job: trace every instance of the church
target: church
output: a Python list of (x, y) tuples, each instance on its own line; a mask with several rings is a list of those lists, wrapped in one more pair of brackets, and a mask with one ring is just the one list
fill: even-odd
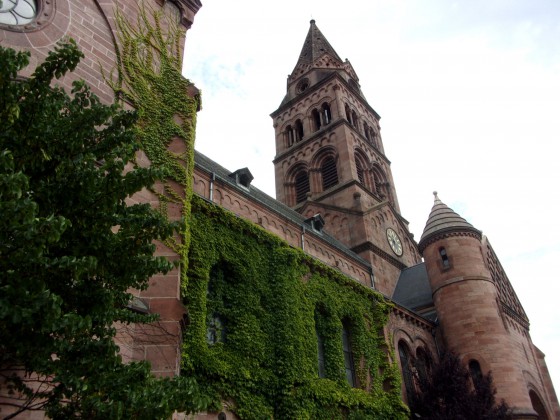
[[(358, 75), (349, 60), (342, 60), (313, 19), (288, 79), (285, 95), (271, 115), (276, 154), (271, 157), (275, 172), (276, 199), (253, 187), (249, 168), (226, 168), (192, 148), (192, 139), (170, 139), (166, 146), (176, 154), (193, 154), (192, 183), (186, 187), (193, 195), (184, 194), (192, 211), (186, 225), (191, 231), (187, 265), (151, 279), (149, 289), (137, 292), (136, 303), (152, 313), (159, 313), (167, 335), (153, 340), (151, 329), (136, 330), (120, 342), (124, 359), (151, 361), (153, 373), (160, 376), (193, 375), (221, 405), (215, 411), (195, 414), (194, 419), (284, 418), (402, 418), (416, 387), (417, 370), (413, 360), (436, 360), (445, 350), (457, 354), (473, 375), (492, 372), (497, 399), (506, 401), (516, 419), (560, 419), (560, 408), (543, 354), (531, 340), (528, 318), (487, 236), (452, 209), (434, 192), (434, 203), (418, 243), (414, 238), (402, 213), (380, 130), (379, 115), (361, 92)], [(16, 0), (12, 9), (0, 10), (0, 44), (30, 51), (34, 65), (42, 61), (58, 39), (74, 37), (86, 56), (72, 77), (85, 79), (104, 102), (111, 103), (115, 96), (101, 69), (117, 67), (119, 36), (115, 9), (131, 17), (139, 14), (138, 2), (130, 0)], [(197, 0), (148, 0), (149, 6), (176, 20), (185, 35), (202, 3)], [(172, 202), (177, 185), (161, 183), (161, 193), (146, 193), (134, 199), (154, 203), (169, 195), (168, 216), (179, 220), (184, 204)], [(161, 245), (157, 252), (177, 261), (178, 257), (172, 247)], [(198, 92), (193, 84), (187, 94), (197, 99)], [(145, 162), (155, 161), (146, 151)], [(71, 77), (60, 83), (70, 87)]]

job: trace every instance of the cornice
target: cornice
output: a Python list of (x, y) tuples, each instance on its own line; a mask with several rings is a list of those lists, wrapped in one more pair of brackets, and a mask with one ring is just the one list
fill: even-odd
[[(308, 137), (304, 137), (304, 139), (297, 142), (294, 146), (290, 147), (279, 154), (273, 159), (273, 164), (277, 163), (301, 148), (303, 148), (309, 143), (324, 135), (328, 132), (341, 125), (345, 125), (349, 128), (356, 134), (360, 136), (362, 141), (367, 143), (367, 139), (354, 127), (344, 118), (340, 117), (339, 119), (333, 121), (327, 125), (323, 126), (317, 131), (313, 133)], [(378, 155), (386, 164), (390, 166), (391, 162), (381, 150), (371, 145), (369, 145), (377, 156)]]
[(304, 139), (297, 142), (291, 147), (290, 147), (275, 157), (272, 162), (275, 164), (279, 162), (289, 156), (293, 154), (294, 152), (304, 148), (311, 142), (324, 135), (328, 132), (340, 125), (342, 125), (345, 120), (341, 118), (342, 119), (334, 120), (329, 124), (322, 127), (317, 131), (308, 137), (304, 137)]
[[(335, 68), (330, 75), (319, 81), (308, 89), (304, 93), (297, 95), (289, 101), (280, 105), (277, 110), (273, 111), (270, 115), (272, 118), (276, 118), (280, 113), (294, 105), (305, 97), (317, 90), (330, 81), (335, 78), (343, 84), (348, 91), (361, 102), (363, 106), (367, 108), (377, 119), (379, 121), (381, 117), (372, 107), (362, 95), (356, 93), (355, 91), (341, 75), (340, 75)], [(309, 70), (309, 71), (298, 77), (298, 80), (306, 76), (311, 72), (315, 70), (326, 70), (313, 68)], [(341, 69), (345, 71), (347, 70)]]
[(421, 239), (418, 245), (418, 249), (422, 255), (423, 251), (430, 245), (440, 240), (449, 238), (454, 237), (472, 237), (481, 241), (482, 237), (481, 232), (475, 229), (464, 229), (454, 227), (447, 230), (440, 230), (425, 238)]
[(392, 311), (394, 315), (402, 319), (434, 334), (435, 330), (437, 326), (433, 321), (428, 320), (420, 315), (410, 310), (395, 303), (396, 302), (389, 301), (393, 307), (392, 306)]
[(527, 330), (529, 330), (530, 324), (528, 321), (521, 316), (513, 309), (509, 306), (503, 301), (500, 301), (502, 311), (520, 325)]

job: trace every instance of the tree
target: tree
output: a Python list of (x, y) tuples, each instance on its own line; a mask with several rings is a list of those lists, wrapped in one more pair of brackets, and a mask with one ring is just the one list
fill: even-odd
[(503, 400), (497, 405), (495, 399), (496, 390), (493, 384), (491, 372), (487, 374), (472, 378), (469, 372), (456, 355), (450, 352), (446, 352), (442, 356), (440, 362), (434, 366), (429, 359), (427, 364), (431, 367), (430, 372), (426, 375), (418, 373), (425, 368), (425, 361), (421, 361), (421, 365), (416, 367), (415, 379), (418, 386), (418, 391), (410, 403), (411, 418), (418, 418), (436, 420), (492, 420), (509, 419), (508, 411), (509, 407)]
[(188, 378), (158, 379), (152, 376), (147, 362), (123, 364), (114, 340), (117, 324), (154, 322), (155, 316), (135, 313), (126, 308), (132, 297), (128, 290), (146, 288), (149, 277), (172, 267), (168, 261), (154, 256), (154, 241), (171, 237), (175, 227), (147, 204), (127, 205), (127, 198), (166, 175), (161, 169), (139, 168), (133, 164), (139, 146), (134, 134), (135, 113), (123, 111), (116, 105), (104, 106), (83, 81), (74, 82), (70, 96), (61, 87), (53, 87), (53, 80), (75, 69), (82, 55), (72, 40), (58, 45), (28, 79), (18, 80), (17, 73), (28, 64), (28, 54), (0, 47), (0, 242), (0, 386), (12, 396), (1, 400), (15, 411), (9, 418), (25, 410), (42, 409), (51, 418), (159, 418), (168, 416), (175, 410), (191, 412), (203, 409), (206, 403), (193, 379)]

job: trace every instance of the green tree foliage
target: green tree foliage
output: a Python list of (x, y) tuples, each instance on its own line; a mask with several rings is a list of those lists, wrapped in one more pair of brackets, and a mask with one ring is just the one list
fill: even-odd
[(158, 379), (152, 376), (147, 363), (123, 364), (114, 340), (117, 325), (155, 321), (153, 316), (134, 313), (128, 309), (131, 288), (144, 289), (150, 276), (171, 269), (170, 262), (154, 256), (154, 240), (164, 240), (172, 235), (174, 227), (159, 213), (146, 204), (127, 205), (126, 199), (166, 175), (161, 169), (138, 168), (133, 164), (138, 145), (134, 133), (135, 113), (122, 111), (116, 105), (104, 106), (83, 82), (74, 82), (71, 96), (51, 83), (76, 67), (82, 55), (73, 41), (67, 41), (56, 48), (28, 79), (17, 81), (17, 73), (28, 64), (28, 54), (0, 48), (0, 379), (0, 388), (10, 391), (14, 399), (6, 403), (15, 407), (16, 414), (24, 410), (44, 409), (51, 418), (166, 418), (175, 410), (191, 412), (203, 409), (205, 404), (194, 381), (188, 378)]
[[(443, 354), (440, 362), (431, 368), (428, 375), (414, 375), (419, 389), (410, 406), (413, 419), (419, 418), (434, 420), (496, 420), (509, 419), (508, 411), (509, 407), (503, 400), (497, 405), (495, 398), (496, 390), (493, 384), (491, 373), (472, 378), (468, 370), (455, 354), (448, 352)], [(417, 366), (416, 372), (420, 372), (426, 366)], [(429, 367), (434, 364), (428, 363)]]

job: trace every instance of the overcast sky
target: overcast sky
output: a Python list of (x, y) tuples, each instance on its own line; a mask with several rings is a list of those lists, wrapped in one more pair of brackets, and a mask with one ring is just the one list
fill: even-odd
[(273, 163), (275, 153), (274, 132), (269, 114), (278, 107), (286, 91), (286, 78), (295, 66), (312, 18), (342, 59), (348, 58), (359, 76), (361, 88), (371, 106), (381, 115), (381, 133), (387, 156), (390, 160), (402, 214), (410, 223), (410, 229), (418, 240), (433, 204), (432, 191), (437, 190), (441, 200), (486, 234), (498, 255), (530, 319), (532, 340), (544, 353), (558, 394), (560, 390), (560, 230), (558, 216), (560, 205), (560, 46), (560, 0), (409, 0), (285, 0), (277, 3), (258, 0), (206, 0), (187, 36), (184, 74), (202, 90), (203, 108), (198, 117), (196, 149), (232, 171), (247, 166), (255, 177), (253, 185), (275, 197)]

